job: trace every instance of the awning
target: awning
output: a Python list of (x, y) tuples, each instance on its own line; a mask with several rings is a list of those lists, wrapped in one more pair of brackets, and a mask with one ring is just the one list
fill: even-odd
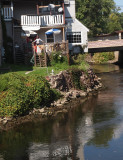
[(62, 33), (61, 32), (61, 30), (57, 29), (51, 29), (46, 32), (44, 33), (47, 35), (49, 35), (54, 34), (54, 35)]
[(40, 26), (22, 26), (22, 29), (25, 31), (36, 31), (40, 30)]
[(22, 31), (21, 36), (21, 37), (25, 37), (36, 36), (38, 34), (36, 32), (32, 31)]

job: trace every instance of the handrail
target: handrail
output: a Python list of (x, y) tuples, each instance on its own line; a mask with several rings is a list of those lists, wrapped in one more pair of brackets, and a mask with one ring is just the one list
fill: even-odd
[(4, 18), (4, 20), (12, 20), (13, 16), (13, 11), (11, 7), (5, 7), (3, 8), (2, 9), (2, 14)]
[(63, 23), (63, 15), (52, 15), (38, 16), (37, 15), (35, 16), (22, 15), (21, 18), (21, 25), (24, 26), (49, 26), (58, 25), (62, 25)]

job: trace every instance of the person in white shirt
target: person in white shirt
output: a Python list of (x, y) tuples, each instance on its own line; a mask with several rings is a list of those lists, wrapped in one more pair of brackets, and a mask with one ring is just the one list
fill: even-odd
[(36, 40), (33, 41), (33, 44), (36, 43), (37, 49), (36, 51), (38, 55), (40, 55), (42, 51), (42, 50), (39, 46), (39, 45), (43, 45), (43, 43), (42, 39), (39, 38), (37, 34)]
[(37, 35), (36, 40), (32, 41), (37, 43), (36, 44), (36, 45), (40, 45), (43, 44), (42, 38), (41, 40)]

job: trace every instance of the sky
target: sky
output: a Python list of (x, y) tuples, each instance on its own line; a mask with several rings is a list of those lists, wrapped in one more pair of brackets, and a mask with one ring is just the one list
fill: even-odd
[(123, 12), (123, 0), (115, 0), (113, 1), (117, 4), (115, 5), (121, 8), (121, 10), (120, 12)]

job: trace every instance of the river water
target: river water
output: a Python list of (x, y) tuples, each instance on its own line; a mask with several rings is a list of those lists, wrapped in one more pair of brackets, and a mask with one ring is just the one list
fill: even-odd
[[(17, 127), (6, 132), (0, 132), (0, 160), (123, 160), (123, 96), (123, 70), (113, 65), (104, 65), (100, 66), (94, 66), (95, 71), (100, 74), (97, 76), (101, 77), (106, 89), (88, 98), (84, 104), (80, 104), (68, 113), (59, 115), (59, 117), (53, 120), (51, 119), (47, 121), (41, 122), (33, 122), (24, 124)], [(99, 73), (101, 71), (106, 73)], [(112, 72), (106, 72), (110, 70)]]

